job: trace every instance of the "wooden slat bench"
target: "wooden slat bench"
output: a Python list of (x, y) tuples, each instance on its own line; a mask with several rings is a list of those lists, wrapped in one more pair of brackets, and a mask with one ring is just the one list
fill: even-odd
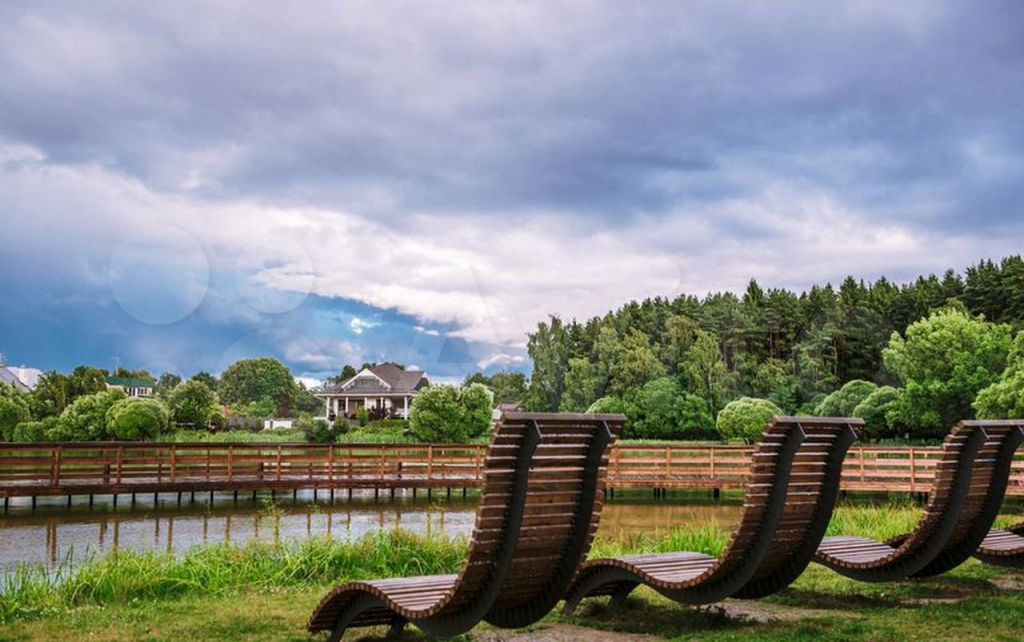
[(1014, 568), (1024, 568), (1024, 521), (1006, 529), (992, 529), (984, 539), (974, 555), (978, 559), (991, 565)]
[(1024, 436), (1024, 421), (963, 421), (946, 437), (924, 516), (913, 532), (886, 542), (851, 536), (830, 537), (823, 540), (814, 560), (850, 578), (872, 582), (896, 581), (911, 577), (928, 577), (950, 570), (974, 554), (991, 527), (1005, 495), (1012, 459)]
[(343, 584), (329, 593), (316, 609), (307, 627), (311, 631), (333, 631), (332, 640), (338, 640), (349, 627), (388, 625), (397, 630), (410, 621), (429, 635), (450, 636), (466, 632), (483, 619), (500, 627), (519, 628), (539, 620), (557, 604), (592, 544), (604, 498), (608, 447), (621, 428), (624, 416), (541, 413), (504, 413), (485, 461), (483, 490), (467, 561), (460, 575), (393, 579)]
[(593, 560), (584, 564), (568, 593), (565, 610), (572, 613), (585, 597), (612, 596), (614, 605), (620, 603), (634, 588), (643, 584), (676, 601), (694, 605), (711, 603), (732, 596), (754, 598), (775, 592), (791, 583), (808, 565), (825, 531), (838, 495), (840, 474), (845, 455), (863, 422), (857, 419), (804, 417), (776, 417), (766, 430), (752, 457), (751, 470), (740, 524), (723, 556), (719, 558), (693, 552), (668, 553)]

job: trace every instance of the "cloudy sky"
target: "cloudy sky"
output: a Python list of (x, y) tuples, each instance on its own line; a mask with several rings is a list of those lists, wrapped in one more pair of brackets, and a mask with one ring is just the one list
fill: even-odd
[(1024, 230), (1024, 5), (1018, 2), (701, 2), (287, 3), (64, 3), (0, 2), (0, 350), (9, 362), (64, 370), (82, 362), (180, 372), (218, 371), (240, 356), (277, 355), (303, 377), (321, 377), (348, 363), (388, 359), (416, 365), (443, 379), (478, 369), (527, 369), (524, 334), (548, 314), (585, 318), (637, 297), (742, 288), (752, 275), (766, 285), (798, 288), (844, 276), (905, 278), (1020, 251)]

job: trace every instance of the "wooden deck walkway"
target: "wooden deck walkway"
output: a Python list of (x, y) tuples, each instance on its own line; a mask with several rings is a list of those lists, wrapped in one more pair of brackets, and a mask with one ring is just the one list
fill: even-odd
[[(330, 490), (475, 489), (481, 484), (486, 445), (329, 445), (291, 444), (169, 444), (108, 443), (0, 444), (0, 498), (22, 497), (125, 494), (162, 492)], [(747, 477), (750, 446), (642, 446), (620, 445), (611, 448), (608, 483), (611, 489), (712, 489), (742, 488)], [(852, 491), (925, 493), (930, 489), (940, 449), (857, 446), (850, 450), (843, 468), (842, 489)], [(1013, 465), (1008, 496), (1024, 496), (1024, 457), (1018, 456)]]

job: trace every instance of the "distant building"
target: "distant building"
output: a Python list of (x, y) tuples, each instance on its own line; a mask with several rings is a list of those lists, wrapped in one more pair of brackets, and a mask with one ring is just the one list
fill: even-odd
[(33, 391), (38, 383), (39, 379), (43, 374), (41, 370), (24, 366), (19, 367), (0, 365), (0, 381), (10, 384), (16, 389), (22, 392), (29, 392)]
[(129, 397), (148, 398), (153, 395), (155, 384), (153, 380), (143, 378), (131, 377), (112, 377), (106, 377), (106, 384), (108, 389), (122, 389)]
[(430, 385), (424, 372), (416, 370), (405, 370), (392, 363), (385, 363), (374, 367), (365, 369), (349, 379), (338, 384), (327, 386), (322, 390), (313, 394), (325, 400), (325, 415), (330, 421), (339, 416), (353, 419), (360, 408), (367, 408), (372, 418), (399, 418), (408, 419), (413, 399), (421, 389)]

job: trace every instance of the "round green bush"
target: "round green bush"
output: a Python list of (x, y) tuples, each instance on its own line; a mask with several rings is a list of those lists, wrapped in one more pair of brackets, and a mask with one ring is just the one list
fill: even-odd
[(154, 399), (147, 399), (129, 398), (117, 402), (110, 407), (106, 415), (107, 431), (110, 437), (116, 440), (131, 441), (153, 440), (169, 426), (170, 414), (164, 404)]
[(899, 390), (891, 386), (883, 386), (876, 389), (857, 405), (852, 414), (853, 417), (861, 418), (865, 421), (864, 436), (870, 439), (874, 439), (897, 436), (897, 431), (889, 420), (890, 410), (901, 395)]
[(876, 384), (862, 380), (851, 380), (835, 391), (824, 398), (814, 414), (823, 417), (852, 417), (856, 407), (870, 395), (878, 389)]
[(760, 438), (774, 416), (783, 414), (780, 408), (769, 400), (757, 398), (744, 397), (728, 403), (720, 412), (717, 419), (717, 430), (727, 439), (740, 439), (748, 443), (753, 443)]
[(50, 439), (57, 441), (96, 441), (108, 438), (107, 421), (107, 413), (112, 406), (128, 397), (125, 392), (118, 388), (80, 397), (66, 407), (59, 417), (57, 425), (50, 433)]
[(423, 442), (446, 443), (464, 443), (472, 439), (486, 434), (492, 425), (493, 393), (482, 384), (475, 383), (464, 387), (445, 385), (430, 386), (419, 393), (414, 401), (410, 419), (410, 430), (417, 440)]
[(614, 396), (607, 396), (599, 398), (595, 401), (587, 408), (586, 413), (591, 414), (622, 414), (625, 410), (625, 404), (622, 399)]
[(55, 427), (57, 421), (56, 417), (49, 417), (40, 421), (30, 421), (19, 423), (15, 428), (13, 432), (13, 441), (18, 442), (43, 442), (48, 441), (49, 432)]
[(29, 406), (26, 400), (17, 392), (9, 396), (0, 396), (0, 433), (5, 441), (10, 441), (14, 440), (14, 433), (17, 426), (22, 423), (30, 420), (30, 415)]

